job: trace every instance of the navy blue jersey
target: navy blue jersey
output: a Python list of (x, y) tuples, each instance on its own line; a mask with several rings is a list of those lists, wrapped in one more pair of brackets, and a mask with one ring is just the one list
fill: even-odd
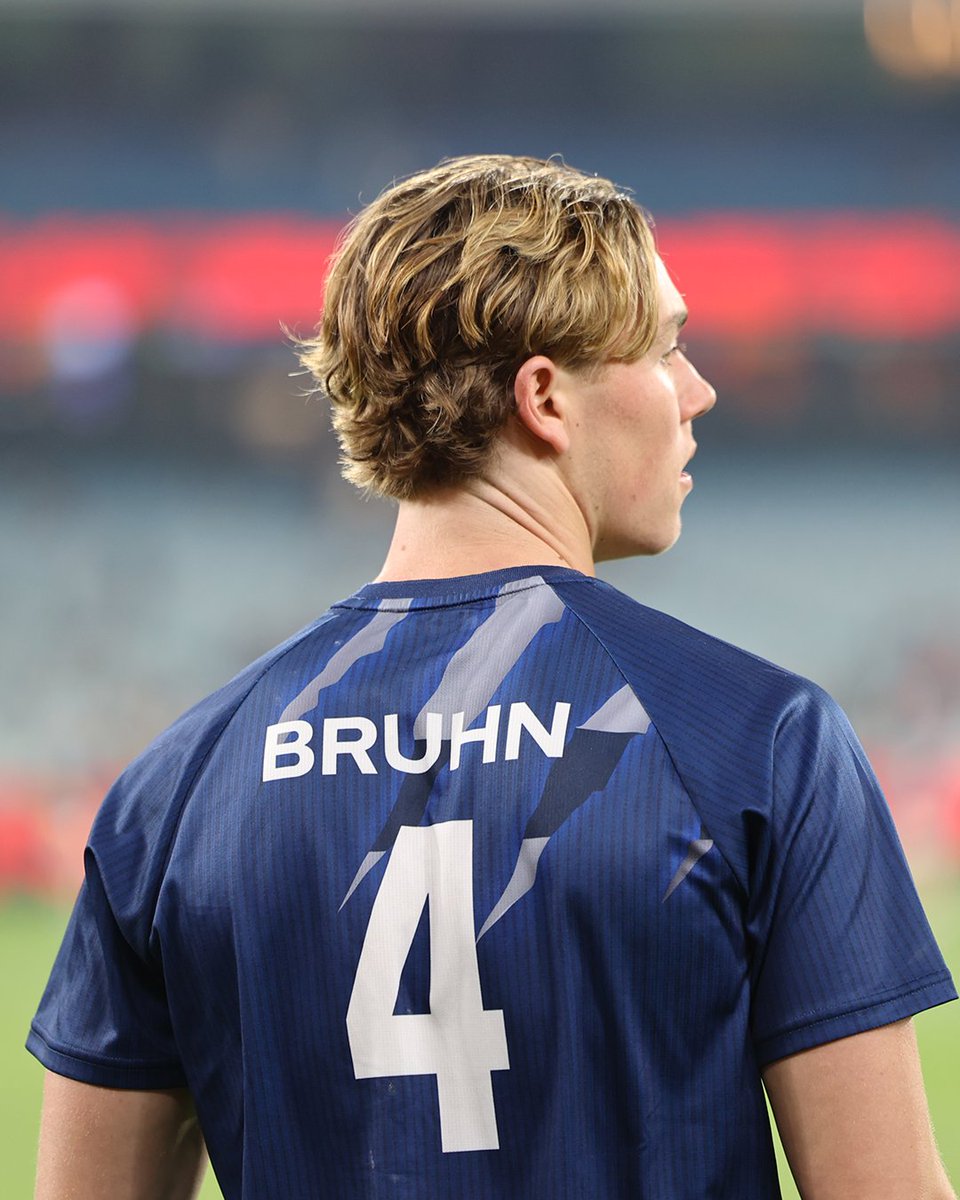
[(779, 1192), (759, 1070), (774, 1059), (904, 1017), (957, 996), (925, 919), (884, 800), (850, 725), (830, 698), (811, 683), (632, 601), (604, 583), (567, 569), (523, 567), (457, 579), (368, 585), (186, 714), (131, 765), (108, 795), (90, 835), (84, 884), (27, 1045), (50, 1069), (93, 1084), (134, 1088), (190, 1087), (221, 1188), (227, 1198), (609, 1198), (769, 1200)]

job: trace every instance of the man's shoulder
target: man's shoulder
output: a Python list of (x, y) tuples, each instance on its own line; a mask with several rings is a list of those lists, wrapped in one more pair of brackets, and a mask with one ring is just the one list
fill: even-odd
[(750, 819), (770, 820), (776, 793), (789, 794), (796, 781), (787, 777), (791, 772), (816, 773), (819, 764), (829, 759), (846, 773), (868, 768), (857, 741), (840, 707), (821, 687), (807, 679), (739, 647), (635, 601), (601, 581), (561, 586), (562, 597), (613, 659), (647, 713), (696, 809), (741, 879), (747, 878), (745, 830)]
[(226, 682), (187, 709), (160, 733), (127, 765), (108, 795), (103, 812), (118, 810), (135, 801), (140, 820), (162, 819), (166, 810), (177, 807), (188, 794), (221, 737), (234, 720), (243, 719), (244, 706), (261, 686), (269, 686), (292, 656), (322, 635), (321, 630), (330, 620), (332, 614), (328, 612), (257, 658)]
[(769, 713), (801, 703), (832, 704), (830, 697), (814, 682), (757, 654), (637, 601), (602, 580), (585, 578), (566, 582), (559, 587), (563, 601), (575, 612), (632, 683), (640, 687), (652, 704), (662, 695), (664, 701), (692, 712), (719, 705), (728, 713)]
[(207, 747), (219, 737), (254, 691), (268, 679), (282, 672), (291, 655), (317, 638), (332, 616), (329, 612), (272, 648), (250, 663), (225, 683), (186, 710), (152, 742), (131, 767), (135, 767), (143, 760), (171, 754), (179, 756), (189, 749)]

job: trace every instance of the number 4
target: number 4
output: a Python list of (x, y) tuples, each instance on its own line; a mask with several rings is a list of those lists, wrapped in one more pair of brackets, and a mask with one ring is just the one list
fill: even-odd
[[(510, 1069), (502, 1011), (483, 1009), (473, 916), (473, 822), (460, 820), (419, 827), (401, 826), (374, 903), (358, 965), (346, 1020), (356, 1079), (433, 1073), (437, 1077), (442, 1147), (443, 1152), (499, 1149), (491, 1071)], [(402, 971), (428, 897), (430, 901), (430, 1013), (394, 1015)]]

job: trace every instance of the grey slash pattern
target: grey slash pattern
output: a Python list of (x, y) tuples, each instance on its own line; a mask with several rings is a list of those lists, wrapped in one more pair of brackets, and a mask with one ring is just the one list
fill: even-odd
[(713, 840), (706, 836), (706, 830), (701, 826), (700, 837), (691, 841), (687, 855), (678, 868), (663, 897), (662, 902), (666, 901), (689, 874), (698, 861), (710, 851), (714, 844)]
[(477, 941), (518, 901), (534, 886), (539, 860), (551, 836), (588, 797), (605, 786), (633, 735), (645, 733), (650, 725), (650, 718), (630, 687), (625, 685), (606, 700), (577, 730), (568, 746), (572, 757), (557, 760), (548, 777), (540, 803), (530, 818), (511, 879), (481, 928)]
[(337, 683), (360, 658), (379, 652), (383, 647), (390, 630), (408, 615), (405, 609), (411, 602), (407, 600), (390, 600), (390, 611), (378, 611), (371, 620), (333, 654), (323, 669), (287, 706), (279, 718), (280, 723), (298, 719), (317, 706), (321, 691)]
[[(520, 658), (540, 629), (559, 620), (564, 610), (563, 604), (550, 588), (529, 586), (536, 578), (504, 585), (498, 596), (493, 612), (452, 656), (434, 693), (425, 703), (415, 722), (414, 738), (425, 738), (425, 721), (427, 712), (442, 713), (444, 741), (450, 738), (452, 713), (464, 712), (464, 728), (469, 728), (478, 715), (488, 706), (493, 695)], [(527, 590), (521, 597), (515, 597), (518, 582)]]
[[(539, 576), (532, 577), (503, 585), (499, 592), (493, 610), (460, 648), (453, 653), (434, 692), (420, 710), (414, 725), (415, 740), (426, 737), (426, 713), (431, 712), (442, 715), (444, 743), (450, 740), (453, 712), (463, 712), (465, 730), (487, 708), (493, 696), (541, 629), (560, 620), (565, 610), (562, 602), (548, 586), (530, 586), (543, 583)], [(397, 806), (402, 803), (402, 824), (416, 823), (422, 820), (438, 771), (407, 777), (381, 832), (359, 868), (341, 904), (341, 909), (366, 875), (392, 845), (397, 824)]]

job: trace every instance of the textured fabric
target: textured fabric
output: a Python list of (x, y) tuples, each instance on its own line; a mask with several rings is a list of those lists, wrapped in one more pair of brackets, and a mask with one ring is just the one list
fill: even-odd
[(574, 572), (545, 566), (448, 580), (368, 585), (185, 715), (127, 770), (108, 795), (89, 839), (86, 880), (27, 1044), (50, 1069), (91, 1083), (137, 1088), (188, 1085), (194, 1094), (214, 1168), (227, 1198), (506, 1198), (578, 1197), (767, 1200), (779, 1194), (759, 1070), (771, 1059), (892, 1021), (957, 996), (917, 899), (887, 808), (856, 738), (838, 707), (815, 685), (636, 603), (606, 585)]

